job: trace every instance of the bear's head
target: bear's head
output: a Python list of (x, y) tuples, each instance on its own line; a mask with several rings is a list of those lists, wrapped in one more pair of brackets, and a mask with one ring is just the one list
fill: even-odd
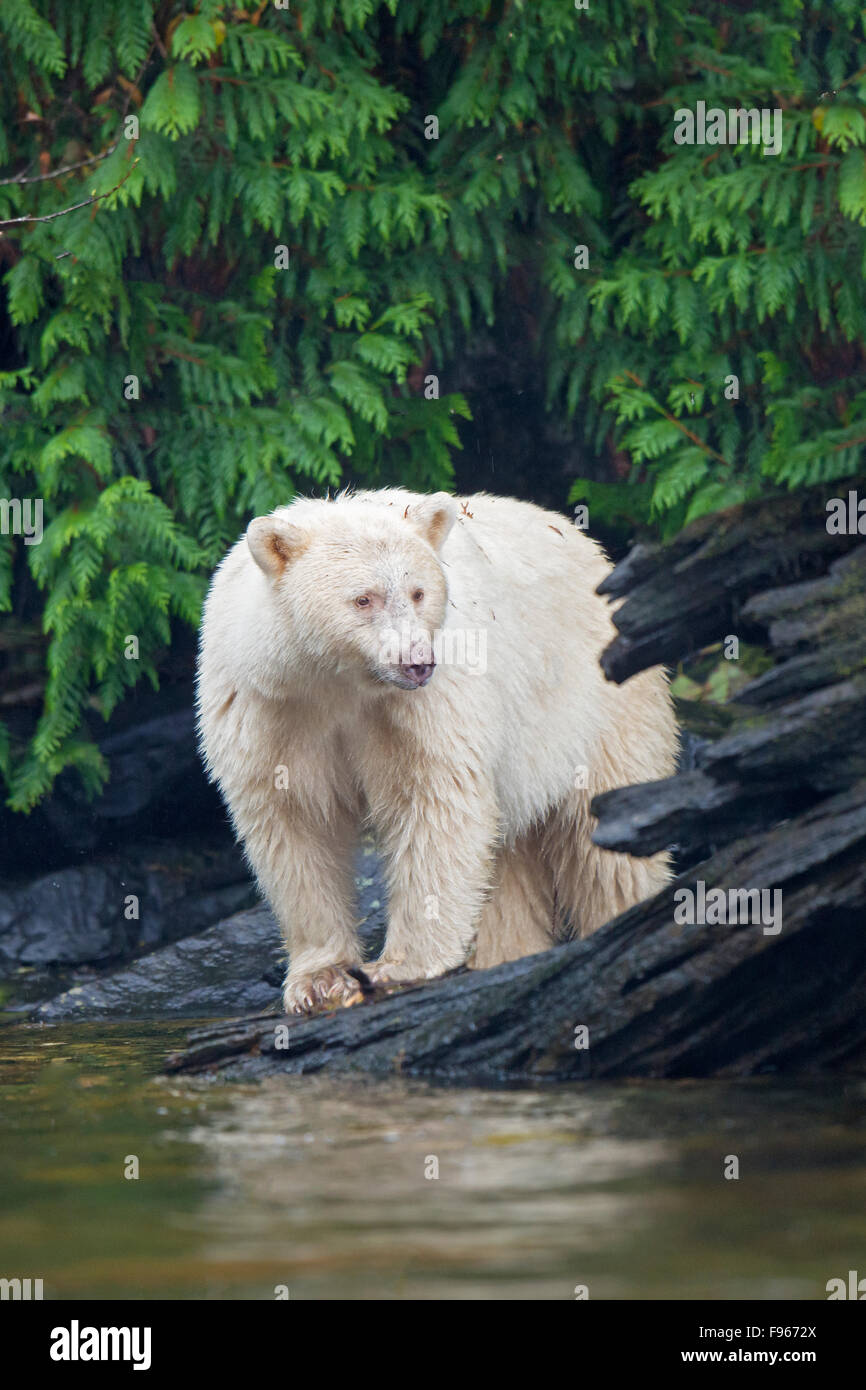
[(428, 682), (435, 670), (433, 639), (445, 620), (448, 589), (439, 553), (456, 519), (455, 501), (445, 492), (407, 502), (397, 492), (389, 504), (362, 495), (329, 501), (303, 500), (252, 521), (245, 533), (250, 552), (268, 581), (277, 616), (277, 644), (283, 643), (287, 668), (313, 663), (318, 674), (349, 675), (370, 682), (414, 691)]

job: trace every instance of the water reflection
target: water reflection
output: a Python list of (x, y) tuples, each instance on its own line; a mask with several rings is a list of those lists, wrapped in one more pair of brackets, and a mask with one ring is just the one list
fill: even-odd
[[(795, 1085), (768, 1078), (746, 1083), (646, 1083), (495, 1092), (445, 1089), (414, 1082), (285, 1077), (250, 1085), (154, 1079), (153, 1072), (189, 1026), (125, 1024), (4, 1029), (0, 1034), (0, 1107), (4, 1134), (0, 1199), (0, 1274), (44, 1277), (46, 1296), (273, 1298), (275, 1285), (287, 1285), (291, 1298), (571, 1299), (575, 1285), (586, 1284), (592, 1298), (823, 1298), (826, 1280), (862, 1264), (866, 1235), (863, 1195), (863, 1081)], [(141, 1178), (123, 1179), (124, 1159), (139, 1156)], [(722, 1177), (728, 1154), (739, 1159), (739, 1180)]]

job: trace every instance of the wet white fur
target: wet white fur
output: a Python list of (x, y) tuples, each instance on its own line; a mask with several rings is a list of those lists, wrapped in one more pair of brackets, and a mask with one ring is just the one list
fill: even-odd
[[(669, 875), (665, 855), (642, 861), (592, 846), (589, 799), (603, 789), (666, 777), (674, 768), (677, 737), (666, 679), (660, 669), (641, 673), (620, 687), (604, 680), (598, 657), (614, 635), (608, 603), (594, 592), (611, 567), (599, 547), (561, 516), (515, 500), (486, 496), (429, 498), (396, 489), (323, 500), (299, 500), (254, 523), (216, 571), (204, 612), (198, 680), (200, 736), (208, 767), (220, 786), (252, 866), (286, 936), (290, 957), (286, 1007), (301, 1007), (336, 991), (327, 967), (358, 961), (352, 856), (362, 826), (371, 823), (384, 855), (389, 886), (389, 926), (380, 973), (396, 979), (433, 976), (468, 961), (478, 967), (538, 951), (570, 932), (583, 935), (663, 885)], [(389, 627), (408, 635), (414, 657), (426, 632), (454, 638), (469, 630), (470, 654), (486, 640), (486, 671), (444, 660), (421, 689), (398, 688), (383, 640)], [(373, 593), (372, 611), (361, 612), (354, 599)]]

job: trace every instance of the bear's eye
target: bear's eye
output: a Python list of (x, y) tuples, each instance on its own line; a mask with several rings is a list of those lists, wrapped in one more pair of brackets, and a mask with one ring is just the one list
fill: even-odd
[(424, 596), (424, 591), (421, 589), (416, 589), (412, 595), (413, 601), (417, 603), (423, 600)]
[(366, 595), (361, 595), (354, 600), (356, 607), (361, 608), (366, 608), (371, 605), (371, 601), (370, 597)]

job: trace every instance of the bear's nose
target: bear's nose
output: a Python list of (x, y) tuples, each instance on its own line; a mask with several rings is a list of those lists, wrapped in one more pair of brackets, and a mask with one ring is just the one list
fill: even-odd
[(435, 663), (423, 663), (401, 664), (400, 669), (402, 675), (411, 681), (413, 685), (419, 687), (425, 685), (431, 677), (435, 667)]

